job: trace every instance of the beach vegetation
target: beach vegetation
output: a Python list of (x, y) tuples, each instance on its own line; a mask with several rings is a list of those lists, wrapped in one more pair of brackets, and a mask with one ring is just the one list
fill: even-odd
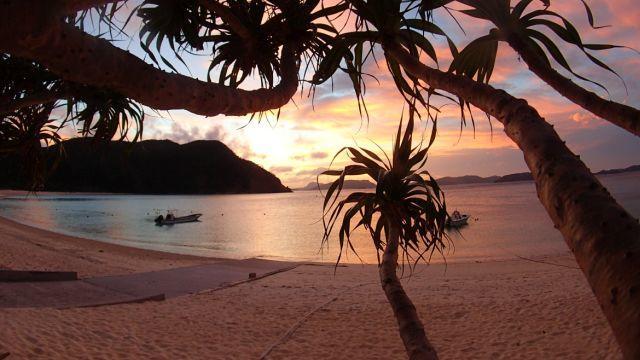
[[(531, 70), (557, 91), (594, 114), (638, 136), (639, 123), (638, 109), (603, 99), (575, 84), (575, 79), (597, 87), (593, 80), (577, 72), (562, 51), (578, 49), (597, 69), (615, 75), (614, 69), (594, 56), (594, 52), (616, 49), (616, 45), (587, 42), (579, 29), (568, 21), (553, 1), (511, 0), (347, 0), (332, 2), (317, 0), (147, 0), (140, 2), (121, 0), (9, 0), (1, 2), (0, 45), (4, 58), (23, 59), (48, 73), (46, 77), (27, 72), (26, 79), (36, 80), (23, 91), (2, 93), (1, 110), (0, 148), (24, 152), (37, 147), (19, 147), (23, 133), (34, 144), (55, 143), (63, 122), (50, 123), (47, 114), (54, 104), (84, 103), (81, 108), (95, 109), (81, 117), (86, 125), (80, 135), (116, 136), (129, 124), (143, 124), (139, 105), (158, 110), (183, 109), (203, 116), (261, 114), (282, 108), (300, 90), (316, 91), (339, 74), (346, 74), (361, 105), (360, 116), (367, 118), (366, 89), (371, 83), (366, 64), (383, 62), (405, 102), (426, 121), (435, 121), (439, 110), (431, 101), (438, 96), (454, 102), (460, 109), (460, 125), (474, 124), (473, 107), (502, 124), (505, 133), (521, 151), (535, 181), (538, 196), (553, 223), (562, 234), (602, 308), (626, 359), (640, 359), (640, 255), (640, 224), (609, 193), (579, 157), (569, 149), (554, 127), (525, 100), (489, 84), (498, 57), (497, 48), (504, 41), (516, 50)], [(67, 84), (76, 84), (102, 93), (96, 99), (115, 111), (99, 112), (103, 105), (91, 108), (88, 98), (58, 94), (37, 100), (38, 89), (51, 89), (49, 74)], [(470, 41), (462, 50), (438, 24), (452, 16), (460, 24), (472, 21), (476, 28), (495, 27)], [(177, 72), (187, 52), (209, 56), (212, 71), (205, 81)], [(146, 60), (116, 45), (121, 40), (138, 39)], [(585, 11), (589, 29), (597, 28), (592, 11), (585, 0), (572, 0)], [(11, 77), (0, 78), (2, 89), (13, 87)], [(440, 68), (443, 58), (454, 58), (447, 71)], [(249, 88), (248, 83), (255, 78), (260, 85)]]
[[(379, 155), (375, 152), (361, 147), (345, 147), (336, 156), (345, 153), (352, 163), (339, 170), (327, 170), (320, 175), (335, 177), (324, 197), (323, 213), (324, 234), (323, 243), (328, 243), (336, 225), (341, 255), (349, 250), (357, 253), (351, 241), (352, 232), (362, 227), (368, 233), (377, 252), (380, 281), (383, 290), (396, 318), (402, 340), (409, 359), (437, 359), (436, 350), (430, 342), (414, 305), (403, 288), (397, 272), (400, 265), (411, 268), (420, 261), (428, 262), (434, 254), (442, 255), (450, 243), (445, 228), (448, 217), (444, 194), (434, 179), (425, 168), (429, 149), (435, 139), (435, 127), (426, 147), (421, 141), (417, 146), (413, 146), (413, 136), (415, 111), (411, 110), (404, 133), (400, 122), (390, 158), (385, 154)], [(375, 191), (343, 193), (344, 180), (353, 176), (366, 176), (376, 184)]]

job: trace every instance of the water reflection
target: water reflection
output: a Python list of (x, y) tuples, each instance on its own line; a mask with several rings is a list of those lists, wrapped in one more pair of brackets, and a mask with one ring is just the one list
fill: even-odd
[[(327, 250), (319, 251), (322, 235), (321, 211), (322, 199), (317, 191), (304, 191), (291, 194), (194, 196), (129, 196), (125, 195), (59, 196), (43, 196), (0, 200), (0, 215), (41, 228), (72, 235), (130, 246), (179, 253), (206, 256), (238, 258), (257, 257), (293, 260), (336, 261), (338, 249), (337, 238), (332, 239)], [(472, 215), (471, 223), (459, 234), (451, 233), (456, 251), (445, 253), (447, 261), (471, 261), (481, 259), (495, 259), (565, 253), (567, 249), (561, 236), (553, 227), (544, 210), (537, 199), (533, 182), (518, 183), (453, 186), (445, 189), (449, 211), (457, 209)], [(640, 173), (606, 176), (601, 179), (619, 201), (636, 217), (640, 215)], [(202, 222), (159, 227), (154, 225), (155, 209), (178, 209), (180, 215), (194, 212), (203, 213)], [(375, 250), (366, 231), (356, 231), (353, 235), (353, 244), (364, 262), (374, 263), (376, 258)], [(358, 257), (352, 255), (342, 258), (348, 262), (359, 262)], [(432, 259), (437, 262), (444, 261), (438, 254)]]

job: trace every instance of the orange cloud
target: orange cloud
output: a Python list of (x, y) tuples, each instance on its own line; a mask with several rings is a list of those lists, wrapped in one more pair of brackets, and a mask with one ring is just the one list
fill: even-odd
[[(364, 69), (376, 78), (367, 80), (366, 101), (369, 117), (361, 117), (356, 99), (348, 77), (343, 74), (335, 77), (333, 87), (329, 84), (318, 87), (314, 99), (307, 97), (306, 92), (281, 110), (279, 118), (269, 115), (260, 121), (249, 122), (249, 117), (218, 117), (207, 119), (182, 112), (172, 112), (173, 120), (163, 114), (164, 119), (150, 121), (149, 132), (168, 137), (182, 138), (212, 135), (215, 128), (219, 130), (218, 137), (239, 154), (274, 172), (288, 185), (293, 187), (302, 186), (315, 179), (316, 175), (328, 166), (334, 154), (343, 147), (358, 144), (375, 149), (371, 139), (388, 152), (391, 147), (392, 139), (401, 117), (404, 105), (384, 62), (369, 62)], [(469, 118), (466, 126), (460, 131), (460, 110), (456, 105), (445, 105), (451, 101), (434, 98), (434, 105), (441, 107), (438, 117), (438, 136), (432, 148), (428, 165), (436, 176), (475, 174), (484, 176), (526, 170), (521, 153), (503, 132), (501, 124), (494, 120), (490, 124), (482, 112), (474, 110), (475, 134)], [(601, 142), (627, 143), (635, 139), (615, 130), (613, 126), (597, 118), (565, 99), (530, 72), (509, 47), (503, 44), (499, 48), (497, 63), (492, 80), (492, 84), (528, 101), (550, 122), (555, 124), (558, 131), (572, 148), (588, 152), (582, 159), (598, 161), (606, 158), (590, 155), (588, 144), (598, 134), (606, 133)], [(552, 7), (568, 17), (584, 34), (585, 41), (615, 43), (630, 46), (635, 45), (639, 31), (640, 5), (634, 0), (620, 0), (605, 2), (591, 1), (597, 24), (614, 24), (612, 28), (593, 30), (589, 28), (580, 0), (552, 1)], [(560, 47), (577, 71), (603, 82), (611, 91), (613, 98), (637, 106), (640, 102), (640, 56), (629, 51), (618, 50), (603, 52), (599, 56), (615, 67), (628, 82), (629, 97), (617, 79), (589, 63), (578, 50), (564, 45)], [(491, 25), (477, 20), (463, 21), (466, 37), (443, 12), (435, 18), (462, 46), (473, 38), (487, 33)], [(452, 58), (445, 40), (432, 38), (439, 56), (439, 67), (446, 70)], [(415, 132), (416, 138), (429, 135), (431, 124), (421, 120)], [(333, 166), (343, 166), (346, 160), (340, 157)], [(202, 58), (195, 58), (198, 68), (202, 68)], [(606, 144), (600, 144), (599, 151), (606, 151)], [(172, 121), (179, 123), (180, 128), (172, 128)], [(254, 87), (257, 82), (246, 86)]]

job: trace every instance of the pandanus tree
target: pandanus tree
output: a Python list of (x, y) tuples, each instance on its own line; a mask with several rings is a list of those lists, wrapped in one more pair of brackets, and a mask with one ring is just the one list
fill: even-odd
[[(365, 92), (365, 64), (384, 52), (384, 59), (400, 93), (411, 103), (416, 102), (423, 108), (438, 111), (430, 102), (433, 95), (442, 95), (459, 102), (462, 116), (474, 106), (502, 123), (506, 134), (521, 150), (534, 178), (539, 199), (575, 256), (607, 318), (626, 358), (640, 359), (640, 255), (640, 224), (616, 202), (585, 165), (564, 143), (549, 123), (528, 103), (486, 83), (496, 62), (492, 58), (497, 38), (513, 46), (536, 74), (566, 96), (588, 110), (637, 134), (634, 111), (582, 94), (551, 71), (550, 57), (568, 70), (558, 53), (565, 45), (576, 46), (588, 53), (610, 47), (583, 42), (576, 28), (547, 8), (526, 12), (531, 2), (523, 1), (502, 5), (498, 12), (472, 11), (485, 4), (493, 4), (496, 0), (458, 1), (470, 7), (473, 21), (492, 21), (497, 27), (486, 40), (474, 43), (481, 51), (459, 51), (443, 30), (436, 25), (440, 14), (450, 12), (449, 1), (375, 0), (347, 0), (325, 6), (320, 0), (148, 0), (135, 3), (131, 15), (141, 21), (140, 43), (155, 65), (115, 46), (102, 34), (92, 35), (82, 30), (83, 19), (97, 13), (98, 21), (109, 25), (126, 0), (5, 0), (0, 3), (0, 52), (33, 61), (66, 82), (95, 87), (156, 109), (184, 109), (206, 116), (219, 114), (238, 115), (280, 108), (291, 100), (308, 69), (313, 75), (310, 81), (315, 85), (328, 81), (337, 71), (344, 71), (352, 81), (357, 98), (362, 100)], [(168, 48), (177, 54), (209, 50), (217, 80), (204, 81), (157, 68), (162, 64), (175, 68), (180, 61), (163, 57)], [(439, 70), (432, 35), (448, 40), (456, 64), (447, 71)], [(331, 16), (352, 14), (356, 27), (335, 28)], [(262, 87), (254, 90), (242, 89), (249, 71), (262, 80)], [(532, 31), (556, 33), (564, 41), (553, 45)], [(480, 62), (466, 67), (470, 52), (481, 56)], [(505, 28), (501, 19), (506, 15), (509, 19)]]
[[(100, 0), (86, 0), (16, 1), (12, 0), (0, 4), (2, 20), (0, 27), (0, 51), (36, 61), (66, 80), (111, 90), (157, 110), (184, 109), (200, 115), (242, 115), (276, 109), (288, 103), (298, 88), (300, 66), (303, 59), (308, 69), (327, 51), (326, 42), (338, 33), (326, 18), (346, 10), (345, 3), (334, 6), (319, 7), (320, 0), (295, 1), (283, 0), (236, 0), (224, 2), (209, 0), (146, 0), (133, 9), (132, 16), (136, 14), (142, 23), (140, 33), (141, 45), (156, 64), (172, 64), (158, 51), (154, 53), (153, 48), (173, 50), (179, 61), (181, 53), (211, 51), (212, 67), (219, 65), (219, 82), (202, 81), (192, 77), (164, 71), (101, 38), (82, 31), (82, 23), (97, 10), (99, 21), (112, 26), (115, 15), (126, 1)], [(239, 87), (253, 70), (263, 82), (263, 87), (247, 91)], [(126, 33), (123, 26), (116, 33)], [(279, 83), (274, 85), (275, 77), (279, 77)]]
[[(471, 8), (458, 10), (464, 14), (477, 19), (491, 22), (496, 28), (490, 30), (489, 34), (473, 40), (456, 57), (451, 67), (453, 71), (472, 77), (476, 77), (478, 81), (489, 82), (494, 67), (499, 42), (506, 42), (517, 52), (532, 72), (565, 97), (586, 110), (640, 137), (640, 110), (628, 105), (605, 99), (586, 89), (554, 69), (548, 55), (565, 71), (578, 79), (595, 86), (608, 93), (607, 89), (599, 83), (575, 72), (557, 44), (547, 34), (544, 30), (556, 36), (562, 41), (577, 48), (594, 64), (605, 71), (610, 72), (619, 77), (615, 70), (596, 57), (592, 52), (626, 47), (617, 45), (584, 43), (579, 32), (571, 22), (559, 13), (551, 10), (551, 2), (545, 2), (545, 8), (535, 8), (528, 12), (535, 0), (489, 0), (485, 1), (465, 0), (423, 0), (421, 5), (424, 12), (428, 13), (449, 3), (459, 2)], [(593, 12), (585, 1), (581, 0), (585, 7), (590, 25), (595, 28)]]
[[(324, 205), (324, 243), (328, 242), (335, 225), (338, 225), (340, 256), (345, 251), (356, 250), (351, 242), (352, 231), (363, 227), (370, 235), (378, 256), (380, 283), (396, 318), (403, 343), (410, 359), (437, 359), (436, 350), (429, 341), (414, 304), (404, 290), (397, 274), (400, 254), (403, 263), (412, 266), (419, 261), (430, 259), (434, 252), (442, 253), (447, 245), (448, 238), (444, 230), (448, 216), (444, 196), (437, 183), (424, 168), (429, 148), (435, 139), (435, 126), (428, 146), (412, 146), (414, 123), (414, 110), (411, 110), (404, 134), (401, 120), (390, 160), (385, 153), (384, 159), (374, 152), (360, 147), (346, 147), (335, 156), (345, 152), (353, 163), (340, 170), (327, 170), (320, 175), (336, 177), (325, 194)], [(354, 192), (341, 197), (345, 179), (352, 176), (368, 176), (376, 185), (375, 192)]]
[[(640, 223), (622, 208), (576, 155), (570, 151), (549, 123), (532, 107), (524, 100), (516, 98), (483, 82), (472, 79), (470, 74), (457, 74), (452, 71), (444, 72), (428, 64), (423, 63), (416, 51), (417, 41), (407, 37), (401, 32), (404, 20), (394, 22), (392, 27), (384, 18), (399, 14), (403, 18), (412, 16), (413, 2), (407, 2), (404, 8), (401, 1), (365, 1), (353, 0), (349, 2), (365, 30), (355, 32), (373, 36), (359, 36), (361, 42), (381, 45), (387, 59), (399, 65), (403, 72), (392, 72), (395, 78), (398, 73), (410, 83), (420, 79), (428, 95), (440, 90), (457, 96), (463, 112), (466, 106), (473, 105), (502, 123), (507, 136), (512, 139), (523, 152), (526, 163), (533, 175), (539, 199), (547, 211), (555, 226), (560, 231), (586, 277), (601, 307), (611, 326), (625, 357), (631, 359), (640, 358), (640, 326), (640, 296), (637, 291), (640, 280)], [(438, 34), (439, 29), (424, 16), (420, 21), (429, 23), (421, 25), (426, 33)], [(347, 58), (361, 58), (357, 55), (362, 45), (355, 44)], [(367, 25), (382, 31), (368, 32)], [(419, 39), (420, 43), (428, 41), (426, 36)], [(400, 89), (402, 93), (411, 96), (411, 92)], [(451, 46), (454, 56), (458, 50)], [(363, 68), (361, 63), (352, 68)], [(351, 74), (357, 78), (360, 74)]]

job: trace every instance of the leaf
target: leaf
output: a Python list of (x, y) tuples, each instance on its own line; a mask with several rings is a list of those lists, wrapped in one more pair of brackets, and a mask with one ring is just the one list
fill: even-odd
[(493, 34), (489, 34), (474, 40), (470, 43), (458, 54), (454, 58), (448, 70), (471, 78), (475, 78), (480, 82), (488, 83), (492, 75), (496, 59), (498, 47), (498, 42)]
[(532, 3), (533, 0), (521, 0), (516, 5), (511, 12), (512, 15), (515, 19), (519, 19), (528, 6)]

